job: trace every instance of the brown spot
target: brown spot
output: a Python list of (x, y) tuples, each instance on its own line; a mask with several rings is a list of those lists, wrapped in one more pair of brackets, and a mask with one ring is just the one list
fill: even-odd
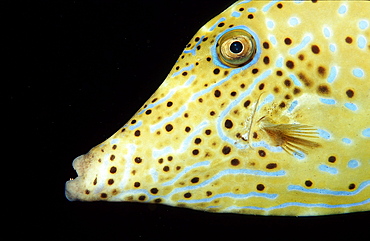
[(296, 95), (300, 93), (302, 91), (300, 89), (296, 87), (295, 89), (294, 87), (293, 94), (295, 94)]
[(262, 157), (265, 157), (266, 156), (266, 152), (263, 150), (258, 150), (258, 154)]
[(97, 177), (96, 177), (93, 182), (93, 185), (96, 185), (97, 183)]
[(285, 86), (290, 87), (291, 85), (291, 81), (288, 79), (287, 78), (284, 82), (284, 84)]
[(111, 155), (110, 158), (111, 162), (112, 161), (115, 159), (115, 155)]
[(195, 177), (191, 179), (191, 183), (198, 183), (199, 181), (199, 177)]
[(215, 68), (213, 71), (214, 74), (216, 75), (220, 73), (220, 69), (219, 68)]
[(173, 127), (171, 124), (167, 124), (165, 127), (166, 131), (168, 132), (172, 131)]
[(200, 144), (201, 142), (201, 138), (196, 138), (194, 142), (196, 144)]
[(290, 45), (292, 42), (293, 41), (289, 38), (285, 38), (284, 41), (284, 42), (286, 45)]
[(153, 188), (149, 191), (153, 194), (157, 194), (158, 193), (158, 189), (157, 188)]
[(265, 49), (269, 49), (269, 43), (265, 42), (264, 41), (263, 46)]
[(135, 157), (134, 161), (139, 164), (140, 163), (142, 162), (142, 159), (139, 157)]
[(182, 73), (183, 76), (187, 76), (188, 73), (186, 71)]
[(219, 90), (215, 90), (214, 94), (216, 98), (217, 96), (217, 98), (220, 97), (221, 93)]
[(270, 61), (268, 56), (265, 56), (263, 59), (263, 61), (266, 65), (269, 64)]
[(212, 192), (211, 191), (207, 191), (206, 194), (207, 196), (211, 196), (212, 194)]
[(318, 68), (318, 72), (321, 77), (324, 77), (326, 74), (326, 69), (324, 67), (320, 66)]
[(113, 145), (112, 148), (114, 151), (117, 147), (117, 145)]
[(280, 10), (283, 6), (282, 3), (278, 3), (277, 6)]
[(289, 69), (293, 69), (294, 67), (294, 62), (290, 60), (289, 59), (286, 63), (286, 65)]
[(150, 109), (145, 112), (146, 115), (150, 115), (152, 113), (152, 109), (151, 111)]
[(305, 184), (307, 187), (311, 187), (313, 185), (312, 181), (308, 180), (307, 181), (306, 179)]
[(229, 154), (231, 150), (232, 149), (228, 146), (224, 146), (222, 150), (222, 153), (225, 155)]
[(305, 74), (301, 73), (298, 74), (299, 79), (303, 81), (304, 84), (308, 87), (312, 85), (312, 81), (305, 76)]
[(302, 61), (303, 59), (304, 61), (304, 55), (303, 54), (299, 54), (298, 57), (298, 59)]
[(156, 198), (155, 200), (154, 198), (154, 203), (160, 203), (162, 200), (160, 198)]
[(134, 187), (138, 188), (138, 186), (139, 188), (141, 184), (140, 183), (140, 182), (135, 182), (134, 185)]
[(247, 108), (250, 104), (251, 103), (250, 100), (248, 100), (244, 102), (244, 107)]
[(117, 168), (114, 166), (112, 166), (110, 169), (110, 173), (114, 174), (115, 172), (116, 174)]
[(282, 76), (283, 75), (282, 71), (278, 70), (277, 72), (276, 70), (276, 75), (278, 76)]
[(262, 184), (258, 184), (256, 187), (257, 190), (259, 191), (263, 191), (265, 188), (266, 187)]
[(103, 198), (107, 198), (107, 194), (105, 193), (101, 193), (100, 197)]
[(111, 185), (115, 182), (114, 181), (113, 179), (109, 179), (107, 183), (109, 184), (107, 185)]
[(318, 93), (321, 94), (326, 94), (324, 95), (329, 94), (330, 91), (329, 90), (328, 86), (324, 85), (319, 85), (318, 88)]
[(285, 102), (281, 102), (279, 105), (280, 108), (284, 108), (286, 106)]
[(274, 87), (273, 91), (276, 93), (279, 93), (279, 88), (278, 87)]
[(263, 83), (259, 85), (259, 90), (263, 90), (265, 86)]
[(171, 169), (167, 166), (164, 166), (163, 169), (163, 171), (167, 172)]
[(141, 132), (140, 134), (140, 130), (136, 130), (134, 134), (136, 137), (140, 136)]
[(141, 201), (144, 201), (146, 198), (146, 196), (144, 195), (140, 195), (138, 199)]
[(345, 42), (349, 44), (350, 44), (354, 41), (353, 40), (352, 38), (348, 36), (348, 37), (345, 38)]
[(311, 51), (315, 54), (319, 54), (320, 50), (320, 48), (316, 45), (312, 45), (311, 47)]
[(206, 135), (210, 135), (211, 134), (211, 130), (207, 129), (205, 132)]
[(187, 192), (189, 193), (185, 193), (184, 196), (186, 198), (190, 198), (192, 196), (191, 193)]
[(199, 154), (199, 150), (198, 149), (194, 149), (192, 152), (193, 155), (198, 155)]
[(277, 167), (277, 164), (275, 163), (270, 163), (266, 165), (266, 168), (269, 169), (273, 169)]
[(346, 92), (346, 95), (350, 98), (352, 98), (354, 95), (354, 91), (350, 89), (349, 88)]
[(334, 163), (336, 161), (336, 157), (335, 156), (331, 156), (328, 158), (328, 162)]
[(86, 189), (85, 191), (85, 195), (86, 193), (87, 195), (91, 192), (90, 191)]
[(252, 69), (252, 73), (254, 74), (258, 73), (259, 70), (257, 68), (253, 68), (255, 69)]
[(240, 164), (240, 161), (237, 159), (232, 159), (231, 161), (231, 165), (234, 166), (236, 166)]
[(167, 107), (171, 107), (173, 104), (173, 102), (169, 101), (167, 103)]
[(229, 129), (233, 127), (233, 122), (231, 120), (227, 119), (225, 122), (225, 127)]
[(355, 189), (356, 185), (354, 183), (351, 183), (351, 185), (350, 183), (348, 187), (350, 190)]

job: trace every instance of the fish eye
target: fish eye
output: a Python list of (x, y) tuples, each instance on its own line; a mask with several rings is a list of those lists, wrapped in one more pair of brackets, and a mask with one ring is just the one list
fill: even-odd
[(217, 54), (220, 61), (224, 64), (228, 66), (233, 68), (240, 67), (250, 62), (253, 58), (256, 52), (256, 44), (254, 38), (247, 32), (243, 30), (233, 30), (226, 33), (221, 37), (219, 38), (216, 49), (217, 49)]

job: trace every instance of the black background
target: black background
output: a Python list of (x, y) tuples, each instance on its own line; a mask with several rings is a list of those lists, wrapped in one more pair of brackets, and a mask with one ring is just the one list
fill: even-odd
[[(5, 198), (12, 210), (8, 224), (12, 227), (19, 227), (19, 233), (13, 232), (14, 237), (25, 235), (43, 240), (217, 240), (222, 238), (230, 240), (313, 239), (353, 239), (356, 235), (365, 234), (370, 220), (369, 212), (321, 217), (264, 217), (248, 215), (216, 214), (151, 204), (97, 202), (93, 203), (69, 202), (64, 197), (64, 182), (76, 176), (71, 164), (74, 158), (84, 153), (107, 138), (120, 128), (141, 106), (164, 80), (187, 43), (200, 27), (234, 2), (233, 0), (195, 1), (30, 1), (13, 6), (5, 5), (3, 9), (7, 12), (3, 25), (3, 47), (3, 88), (5, 99), (6, 124), (4, 128), (4, 139), (7, 144), (2, 151), (11, 157), (2, 156), (7, 165), (2, 171), (12, 176), (5, 178), (8, 184)], [(25, 233), (20, 230), (32, 230)], [(12, 133), (8, 137), (5, 132)]]

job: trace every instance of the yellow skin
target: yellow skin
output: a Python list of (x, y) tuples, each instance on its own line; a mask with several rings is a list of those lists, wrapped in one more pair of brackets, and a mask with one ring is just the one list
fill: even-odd
[[(202, 27), (189, 43), (162, 85), (125, 126), (108, 139), (85, 154), (75, 159), (73, 165), (79, 176), (66, 183), (66, 197), (70, 200), (97, 201), (95, 200), (150, 202), (214, 212), (229, 212), (245, 214), (302, 216), (335, 214), (370, 210), (370, 15), (370, 1), (324, 1), (310, 2), (238, 1)], [(224, 44), (222, 38), (228, 32), (233, 38), (234, 31), (246, 36), (256, 48), (241, 67), (221, 59), (220, 49)]]

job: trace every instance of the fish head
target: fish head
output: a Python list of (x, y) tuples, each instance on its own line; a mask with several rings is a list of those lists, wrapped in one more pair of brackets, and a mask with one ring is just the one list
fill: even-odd
[[(315, 215), (347, 212), (345, 208), (334, 209), (313, 205), (309, 203), (325, 203), (328, 197), (330, 204), (337, 204), (327, 195), (320, 195), (309, 189), (313, 187), (319, 190), (332, 189), (338, 191), (349, 192), (366, 182), (365, 197), (369, 192), (369, 173), (359, 168), (350, 168), (350, 179), (337, 177), (334, 172), (347, 173), (349, 161), (354, 159), (363, 166), (370, 167), (369, 151), (352, 151), (365, 150), (369, 143), (369, 111), (362, 107), (370, 104), (368, 75), (370, 46), (359, 49), (359, 45), (354, 43), (360, 29), (352, 27), (344, 31), (320, 1), (293, 2), (275, 1), (238, 1), (202, 27), (188, 43), (165, 80), (158, 89), (128, 122), (110, 138), (74, 160), (73, 165), (79, 177), (66, 183), (66, 197), (70, 200), (94, 201), (98, 200), (150, 202), (217, 212), (231, 212), (269, 215)], [(368, 17), (363, 14), (354, 21), (349, 14), (340, 21), (350, 24), (369, 23)], [(350, 152), (341, 139), (348, 136), (355, 144)], [(370, 31), (369, 27), (362, 29), (360, 36), (369, 41)], [(368, 202), (352, 210), (370, 209)], [(353, 135), (349, 134), (349, 124), (356, 128)], [(341, 9), (341, 3), (337, 2), (330, 7)], [(361, 5), (351, 4), (352, 9), (360, 9)], [(312, 19), (321, 19), (318, 24)]]

